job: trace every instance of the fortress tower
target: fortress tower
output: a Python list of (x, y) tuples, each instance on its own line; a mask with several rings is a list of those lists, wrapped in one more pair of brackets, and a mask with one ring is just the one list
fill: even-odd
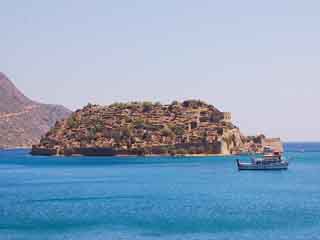
[(231, 113), (229, 112), (223, 112), (223, 117), (222, 121), (227, 122), (231, 122), (232, 118), (231, 117)]

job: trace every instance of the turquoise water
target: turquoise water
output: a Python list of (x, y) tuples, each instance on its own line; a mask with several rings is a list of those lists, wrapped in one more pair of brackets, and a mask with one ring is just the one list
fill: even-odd
[(130, 239), (247, 239), (320, 239), (320, 144), (290, 144), (286, 146), (288, 156), (293, 158), (289, 171), (245, 172), (238, 172), (233, 157), (172, 158), (168, 157), (139, 158), (135, 157), (126, 158), (40, 157), (32, 157), (22, 150), (0, 152), (0, 239)]

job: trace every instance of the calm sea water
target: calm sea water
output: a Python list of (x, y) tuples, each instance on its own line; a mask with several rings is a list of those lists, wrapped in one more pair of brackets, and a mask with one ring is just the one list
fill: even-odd
[(133, 157), (128, 158), (32, 157), (25, 150), (0, 151), (0, 239), (87, 239), (198, 239), (320, 239), (320, 144), (295, 143), (286, 145), (287, 156), (293, 158), (289, 171), (245, 172), (238, 172), (235, 165), (234, 157), (175, 158), (163, 157), (143, 158)]

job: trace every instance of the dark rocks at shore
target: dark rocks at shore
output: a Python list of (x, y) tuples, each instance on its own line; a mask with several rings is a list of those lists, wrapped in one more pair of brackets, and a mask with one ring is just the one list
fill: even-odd
[(42, 155), (49, 156), (58, 155), (71, 156), (75, 155), (88, 156), (106, 156), (129, 155), (136, 155), (140, 156), (149, 155), (169, 155), (173, 156), (178, 155), (186, 155), (209, 154), (220, 154), (220, 143), (216, 143), (208, 144), (209, 143), (187, 144), (179, 144), (173, 145), (159, 146), (140, 148), (136, 148), (125, 150), (103, 147), (74, 148), (64, 149), (45, 148), (41, 148), (33, 147), (31, 151), (31, 155)]

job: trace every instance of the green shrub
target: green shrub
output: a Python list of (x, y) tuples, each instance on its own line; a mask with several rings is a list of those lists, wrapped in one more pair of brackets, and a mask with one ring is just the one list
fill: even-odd
[(179, 148), (181, 149), (177, 149), (176, 152), (176, 154), (180, 155), (184, 155), (188, 154), (188, 151), (185, 149)]
[(178, 105), (179, 103), (179, 102), (175, 100), (173, 101), (172, 101), (171, 105), (174, 106)]
[(95, 128), (91, 128), (90, 130), (89, 128), (88, 135), (88, 139), (91, 140), (95, 139), (96, 137), (96, 132)]
[(131, 128), (127, 127), (123, 127), (120, 129), (121, 133), (121, 137), (127, 139), (125, 138), (129, 138), (133, 135), (132, 130)]
[(168, 146), (162, 146), (158, 149), (158, 153), (161, 154), (168, 154), (170, 149)]
[(79, 124), (75, 116), (71, 116), (68, 120), (67, 123), (70, 128), (76, 128), (80, 125)]
[(133, 123), (133, 127), (137, 129), (141, 129), (145, 127), (145, 124), (143, 119), (142, 118), (138, 118), (134, 120)]
[(173, 129), (173, 130), (175, 134), (176, 135), (181, 136), (185, 133), (185, 129), (183, 127), (179, 126), (175, 126)]
[(143, 111), (144, 112), (150, 112), (152, 110), (153, 106), (154, 105), (150, 102), (145, 101), (145, 102), (142, 103)]
[(102, 122), (101, 121), (97, 121), (95, 124), (94, 128), (96, 132), (102, 132), (102, 131), (104, 127)]
[(173, 137), (174, 135), (174, 134), (170, 128), (166, 127), (162, 129), (161, 129), (160, 133), (162, 136), (169, 137)]
[(156, 107), (160, 107), (161, 105), (161, 103), (159, 102), (155, 102), (154, 106)]
[(110, 105), (109, 106), (109, 107), (121, 110), (126, 109), (128, 108), (130, 104), (126, 103), (114, 102), (116, 103), (114, 103)]

